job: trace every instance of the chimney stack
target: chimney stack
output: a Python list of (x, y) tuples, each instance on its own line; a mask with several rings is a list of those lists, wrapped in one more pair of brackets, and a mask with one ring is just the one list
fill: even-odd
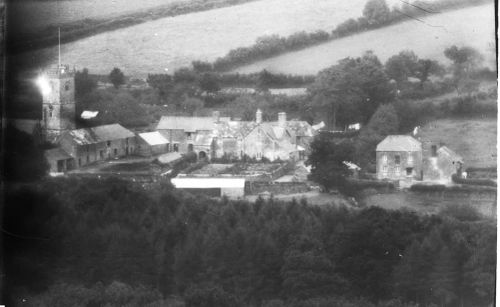
[(286, 125), (286, 114), (285, 112), (282, 112), (278, 113), (278, 123), (280, 127), (285, 127)]
[(262, 123), (262, 111), (259, 109), (257, 109), (256, 114), (256, 123), (258, 124)]
[(213, 111), (213, 114), (212, 115), (214, 123), (218, 123), (220, 120), (220, 112), (218, 111)]

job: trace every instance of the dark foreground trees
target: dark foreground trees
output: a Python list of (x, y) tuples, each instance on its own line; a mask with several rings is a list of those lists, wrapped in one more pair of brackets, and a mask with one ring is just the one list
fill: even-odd
[(7, 191), (3, 225), (5, 250), (6, 284), (11, 306), (24, 299), (27, 306), (66, 306), (78, 303), (96, 306), (149, 306), (178, 306), (182, 300), (189, 306), (206, 306), (207, 301), (222, 306), (322, 306), (412, 306), (410, 302), (448, 306), (486, 306), (493, 302), (496, 234), (494, 222), (478, 220), (464, 221), (442, 216), (418, 216), (413, 213), (372, 208), (356, 211), (329, 206), (319, 207), (296, 201), (288, 203), (258, 200), (254, 203), (196, 198), (179, 194), (169, 185), (144, 190), (141, 186), (115, 179), (73, 179), (50, 179), (37, 185), (12, 188)]

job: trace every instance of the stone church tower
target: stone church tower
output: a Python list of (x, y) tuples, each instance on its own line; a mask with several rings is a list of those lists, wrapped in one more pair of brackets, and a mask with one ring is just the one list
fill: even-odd
[(75, 128), (75, 90), (74, 71), (70, 71), (69, 66), (60, 65), (56, 68), (52, 68), (39, 78), (38, 82), (42, 92), (43, 103), (42, 112), (42, 128), (46, 138), (49, 141), (53, 141), (65, 131)]

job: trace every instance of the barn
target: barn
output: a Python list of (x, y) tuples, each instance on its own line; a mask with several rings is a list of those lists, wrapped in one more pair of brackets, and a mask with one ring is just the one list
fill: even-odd
[(142, 133), (138, 134), (138, 143), (137, 152), (139, 155), (147, 157), (167, 153), (169, 150), (169, 143), (167, 139), (158, 131), (150, 132)]

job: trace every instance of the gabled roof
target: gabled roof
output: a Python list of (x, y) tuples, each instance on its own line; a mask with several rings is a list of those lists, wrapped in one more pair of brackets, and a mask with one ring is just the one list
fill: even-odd
[(195, 138), (193, 143), (194, 143), (195, 146), (208, 146), (212, 144), (213, 137), (212, 133), (198, 133)]
[(85, 145), (108, 141), (134, 137), (135, 134), (118, 124), (113, 124), (109, 125), (106, 125), (89, 128), (76, 129), (68, 131), (67, 134), (71, 137), (73, 141), (79, 145)]
[(463, 158), (447, 147), (446, 146), (442, 146), (437, 150), (437, 154), (440, 155), (444, 155), (450, 158), (450, 160), (455, 161), (462, 162), (463, 164)]
[(376, 151), (394, 151), (399, 152), (404, 151), (408, 152), (417, 151), (422, 151), (422, 146), (420, 142), (412, 137), (407, 135), (389, 135), (381, 142), (377, 146)]
[[(216, 124), (214, 121), (213, 117), (199, 117), (177, 116), (162, 116), (155, 130), (182, 130), (186, 132), (206, 131), (210, 131), (215, 129)], [(231, 119), (228, 117), (220, 117), (219, 121), (228, 121)]]
[(111, 124), (109, 125), (104, 125), (90, 128), (95, 134), (100, 141), (108, 141), (127, 138), (136, 136), (135, 134), (122, 126), (118, 124)]
[(62, 149), (60, 148), (52, 148), (54, 149), (49, 149), (44, 151), (45, 158), (49, 161), (57, 161), (62, 160), (73, 159), (73, 157), (72, 157)]
[(153, 131), (155, 132), (151, 132), (141, 133), (137, 135), (142, 139), (148, 144), (152, 146), (156, 145), (160, 145), (167, 144), (169, 143), (167, 139), (160, 133), (157, 131)]

